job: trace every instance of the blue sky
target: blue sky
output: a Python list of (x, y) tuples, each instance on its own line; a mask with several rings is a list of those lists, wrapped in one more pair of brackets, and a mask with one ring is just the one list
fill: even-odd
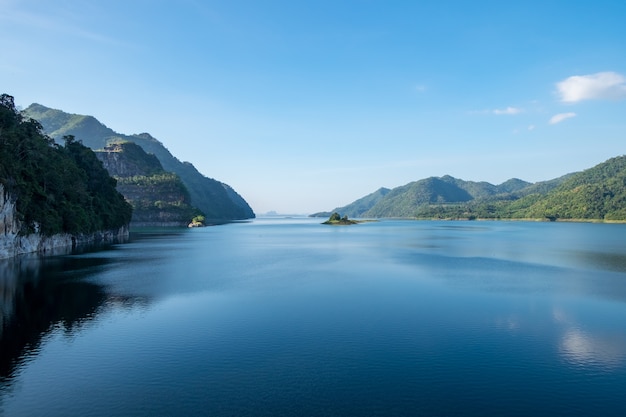
[(258, 215), (273, 210), (283, 213), (311, 213), (345, 205), (381, 187), (391, 188), (431, 176), (451, 175), (459, 178), (498, 184), (514, 176), (534, 183), (590, 167), (626, 152), (626, 1), (556, 1), (311, 1), (89, 0), (0, 0), (0, 92), (9, 93), (23, 108), (34, 102), (73, 113), (93, 115), (113, 130), (126, 134), (150, 132), (181, 160), (192, 162), (203, 174), (229, 184), (247, 200)]

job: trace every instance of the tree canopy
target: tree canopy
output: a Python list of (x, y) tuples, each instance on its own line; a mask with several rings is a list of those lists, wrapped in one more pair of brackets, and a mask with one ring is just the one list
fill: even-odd
[(23, 234), (38, 231), (46, 235), (64, 232), (77, 234), (116, 229), (129, 223), (133, 209), (116, 190), (116, 181), (111, 178), (93, 152), (72, 136), (66, 136), (64, 146), (58, 145), (42, 132), (42, 126), (34, 119), (25, 119), (17, 110), (12, 96), (4, 94), (0, 96), (0, 181), (15, 200), (19, 219), (23, 222)]

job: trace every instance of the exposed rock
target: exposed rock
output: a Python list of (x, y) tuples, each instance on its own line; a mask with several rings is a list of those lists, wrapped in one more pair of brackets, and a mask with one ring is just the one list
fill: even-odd
[(102, 151), (98, 150), (96, 154), (103, 163), (104, 166), (111, 176), (117, 177), (148, 176), (164, 172), (163, 167), (155, 155), (146, 153), (140, 146), (130, 142), (119, 142), (107, 145)]
[[(62, 143), (64, 135), (72, 135), (94, 150), (102, 149), (112, 143), (123, 141), (137, 143), (147, 154), (153, 154), (159, 161), (165, 171), (177, 174), (187, 189), (190, 197), (190, 205), (199, 209), (213, 223), (223, 223), (234, 220), (242, 220), (256, 217), (254, 212), (245, 200), (231, 187), (214, 179), (204, 176), (190, 162), (182, 162), (172, 155), (161, 142), (147, 133), (127, 135), (116, 132), (97, 121), (94, 117), (67, 113), (37, 104), (33, 104), (21, 112), (26, 116), (39, 121), (44, 126), (44, 131), (58, 143)], [(119, 173), (120, 176), (133, 175), (129, 173)], [(111, 155), (111, 159), (116, 159), (117, 155)]]
[(5, 191), (4, 186), (0, 183), (0, 258), (8, 258), (27, 253), (55, 254), (58, 249), (67, 248), (71, 249), (81, 245), (88, 244), (122, 241), (128, 238), (129, 231), (126, 226), (116, 230), (98, 232), (90, 234), (73, 235), (65, 233), (46, 236), (39, 233), (33, 233), (26, 235), (20, 235), (21, 224), (18, 218), (15, 205), (15, 200)]
[(199, 210), (191, 206), (191, 200), (187, 189), (177, 174), (165, 171), (155, 155), (146, 153), (140, 146), (132, 142), (122, 141), (107, 145), (103, 150), (96, 151), (97, 156), (107, 170), (117, 181), (117, 189), (133, 207), (133, 213), (131, 221), (131, 227), (182, 227), (187, 226), (193, 217), (199, 214)]

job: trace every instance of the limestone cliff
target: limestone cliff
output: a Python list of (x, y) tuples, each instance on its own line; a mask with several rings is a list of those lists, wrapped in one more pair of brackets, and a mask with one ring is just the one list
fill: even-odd
[(133, 215), (131, 221), (131, 226), (187, 226), (194, 216), (201, 214), (199, 210), (192, 206), (188, 191), (178, 176), (174, 173), (165, 171), (156, 157), (152, 154), (148, 154), (138, 145), (132, 142), (121, 141), (107, 145), (103, 150), (97, 150), (96, 154), (107, 170), (117, 181), (117, 189), (133, 207)]
[(80, 245), (99, 243), (125, 241), (128, 237), (128, 227), (124, 226), (118, 229), (85, 234), (78, 234), (60, 233), (48, 236), (42, 234), (38, 232), (26, 234), (22, 234), (23, 228), (16, 209), (16, 201), (6, 190), (0, 182), (0, 259), (8, 258), (27, 253), (36, 253), (49, 255), (72, 249)]
[(165, 171), (176, 173), (190, 194), (190, 204), (202, 211), (209, 222), (224, 222), (254, 218), (255, 214), (246, 201), (230, 186), (212, 178), (207, 177), (198, 171), (191, 163), (178, 160), (161, 142), (147, 133), (128, 135), (116, 132), (101, 123), (92, 116), (65, 113), (39, 104), (33, 104), (23, 110), (23, 114), (40, 122), (46, 133), (58, 143), (61, 143), (65, 135), (72, 135), (81, 140), (84, 144), (92, 149), (102, 149), (113, 142), (126, 141), (138, 144), (145, 152), (155, 155)]

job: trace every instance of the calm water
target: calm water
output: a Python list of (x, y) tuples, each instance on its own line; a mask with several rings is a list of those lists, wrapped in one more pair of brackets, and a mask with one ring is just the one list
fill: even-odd
[(15, 261), (0, 261), (0, 416), (153, 416), (196, 415), (225, 416), (393, 416), (512, 415), (523, 416), (626, 416), (626, 225), (501, 222), (437, 222), (385, 221), (346, 227), (322, 226), (312, 219), (263, 220), (194, 230), (154, 230), (134, 235), (131, 242), (102, 250), (42, 259), (25, 257)]

